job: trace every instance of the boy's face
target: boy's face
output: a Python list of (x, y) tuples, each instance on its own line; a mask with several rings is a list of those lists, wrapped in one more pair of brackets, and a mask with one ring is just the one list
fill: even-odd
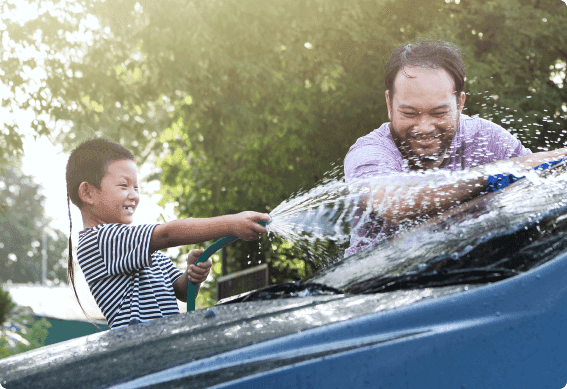
[(133, 215), (139, 202), (139, 193), (137, 179), (137, 169), (134, 160), (118, 160), (110, 163), (107, 169), (107, 172), (101, 182), (101, 190), (95, 189), (93, 199), (94, 203), (91, 209), (91, 215), (96, 220), (97, 224), (106, 224), (113, 223), (130, 224), (133, 220)]

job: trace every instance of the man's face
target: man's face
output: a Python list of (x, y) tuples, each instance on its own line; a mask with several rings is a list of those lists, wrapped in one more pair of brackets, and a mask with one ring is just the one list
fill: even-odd
[(418, 169), (429, 169), (441, 166), (444, 162), (445, 154), (450, 146), (457, 129), (460, 115), (465, 101), (465, 95), (462, 91), (459, 97), (455, 95), (453, 79), (444, 69), (434, 69), (418, 67), (406, 67), (399, 71), (394, 81), (394, 96), (386, 90), (386, 97), (391, 125), (390, 129), (397, 146), (413, 168)]

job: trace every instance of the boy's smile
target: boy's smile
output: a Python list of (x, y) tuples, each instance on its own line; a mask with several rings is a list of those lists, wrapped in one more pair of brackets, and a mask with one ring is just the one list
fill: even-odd
[(99, 189), (90, 185), (88, 198), (83, 209), (83, 215), (85, 228), (89, 228), (101, 224), (119, 223), (124, 224), (130, 224), (133, 220), (133, 215), (139, 202), (139, 196), (136, 165), (134, 161), (125, 159), (111, 162), (108, 166), (106, 174), (101, 182), (101, 188)]

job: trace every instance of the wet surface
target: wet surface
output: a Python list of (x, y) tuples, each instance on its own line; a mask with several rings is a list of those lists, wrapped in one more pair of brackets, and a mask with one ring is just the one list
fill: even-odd
[[(249, 374), (303, 360), (324, 351), (311, 350), (312, 354), (289, 354), (285, 359), (253, 360), (234, 369), (222, 364), (215, 370), (192, 374), (193, 381), (182, 378), (184, 365), (193, 361), (208, 361), (244, 347), (381, 312), (391, 311), (427, 300), (463, 292), (476, 287), (470, 284), (430, 288), (428, 283), (415, 285), (416, 279), (411, 277), (417, 274), (439, 280), (440, 275), (456, 276), (466, 283), (465, 272), (478, 278), (479, 286), (524, 272), (550, 260), (567, 249), (567, 174), (564, 164), (530, 180), (522, 180), (499, 192), (481, 197), (382, 243), (370, 250), (364, 250), (325, 270), (309, 281), (325, 286), (328, 290), (363, 293), (387, 292), (361, 295), (343, 294), (309, 296), (308, 289), (294, 288), (296, 297), (266, 301), (242, 302), (160, 319), (154, 321), (64, 342), (0, 360), (0, 383), (7, 388), (52, 388), (71, 387), (90, 388), (107, 387), (163, 371), (167, 374), (177, 372), (185, 387), (205, 387)], [(383, 288), (401, 277), (413, 289), (389, 291)], [(326, 203), (331, 197), (322, 196), (315, 209), (330, 209)], [(338, 207), (334, 212), (339, 215), (348, 214), (348, 207)]]
[(361, 283), (376, 279), (420, 272), (434, 272), (443, 269), (457, 269), (501, 267), (514, 270), (524, 271), (545, 262), (564, 250), (566, 245), (567, 219), (567, 171), (565, 164), (545, 172), (534, 181), (524, 179), (501, 191), (489, 194), (469, 202), (404, 233), (383, 241), (375, 247), (356, 253), (311, 279), (310, 282), (321, 283), (341, 290), (362, 292)]
[(427, 289), (361, 296), (323, 296), (245, 303), (214, 307), (214, 318), (210, 313), (210, 309), (158, 319), (151, 322), (76, 339), (0, 360), (0, 381), (6, 388), (54, 388), (69, 387), (96, 388), (127, 381), (143, 375), (211, 356), (244, 346), (373, 313), (390, 310), (429, 299), (460, 292), (469, 287), (463, 286), (445, 288)]

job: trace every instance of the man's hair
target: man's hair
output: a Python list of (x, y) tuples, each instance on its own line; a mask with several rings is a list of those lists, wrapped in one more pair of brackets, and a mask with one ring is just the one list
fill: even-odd
[(452, 78), (458, 99), (464, 87), (465, 72), (465, 68), (463, 60), (463, 54), (457, 46), (451, 43), (437, 40), (425, 39), (417, 39), (416, 41), (405, 43), (392, 51), (390, 59), (386, 65), (385, 70), (385, 81), (386, 89), (389, 90), (392, 98), (394, 93), (394, 82), (397, 75), (404, 67), (409, 66), (420, 67), (434, 69), (444, 69)]
[(78, 296), (75, 286), (71, 236), (72, 232), (72, 224), (70, 206), (70, 200), (81, 209), (82, 202), (78, 193), (79, 186), (82, 182), (86, 182), (100, 189), (102, 180), (106, 174), (108, 166), (114, 161), (121, 160), (134, 160), (134, 156), (129, 150), (118, 144), (101, 138), (97, 138), (86, 141), (73, 150), (68, 160), (66, 168), (66, 176), (68, 211), (70, 226), (68, 268), (68, 277), (74, 291), (77, 300), (86, 317), (90, 319), (83, 308)]
[(73, 203), (80, 208), (82, 207), (82, 202), (79, 196), (78, 191), (79, 187), (82, 182), (86, 182), (100, 189), (102, 179), (106, 174), (109, 164), (114, 161), (127, 159), (134, 160), (134, 156), (129, 150), (118, 144), (105, 139), (96, 138), (84, 142), (71, 152), (66, 168), (66, 179), (68, 196)]

